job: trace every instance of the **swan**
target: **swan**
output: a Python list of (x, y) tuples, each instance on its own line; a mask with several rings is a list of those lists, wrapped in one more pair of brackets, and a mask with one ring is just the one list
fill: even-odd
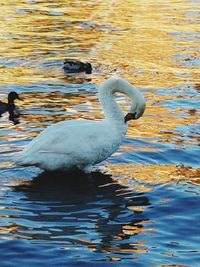
[[(89, 174), (92, 170), (92, 166), (106, 159), (116, 151), (124, 139), (127, 129), (127, 122), (132, 119), (138, 119), (143, 115), (145, 108), (145, 100), (141, 93), (126, 80), (118, 78), (108, 78), (99, 88), (99, 100), (106, 118), (100, 121), (84, 120), (67, 120), (56, 123), (48, 127), (39, 134), (36, 138), (31, 141), (19, 155), (15, 156), (15, 162), (20, 165), (25, 166), (36, 166), (47, 171), (79, 169)], [(120, 92), (129, 96), (131, 100), (130, 112), (125, 117), (121, 108), (116, 102), (114, 98), (115, 92)]]
[(87, 74), (91, 74), (92, 72), (92, 65), (90, 63), (86, 62), (86, 63), (78, 61), (70, 60), (66, 60), (65, 62), (64, 60), (64, 65), (63, 70), (64, 68), (65, 73), (76, 73), (85, 72)]
[(8, 95), (8, 101), (7, 103), (0, 101), (0, 116), (4, 113), (8, 111), (10, 113), (8, 114), (14, 115), (12, 114), (18, 113), (19, 107), (16, 106), (14, 102), (16, 99), (21, 100), (21, 98), (19, 96), (17, 92), (13, 91), (11, 91)]

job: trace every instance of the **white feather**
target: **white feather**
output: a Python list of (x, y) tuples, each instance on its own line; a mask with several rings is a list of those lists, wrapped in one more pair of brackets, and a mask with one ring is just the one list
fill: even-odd
[(127, 130), (127, 125), (124, 121), (124, 113), (114, 99), (114, 93), (118, 91), (128, 95), (132, 99), (131, 112), (137, 112), (139, 117), (143, 114), (145, 107), (145, 102), (143, 97), (140, 92), (124, 80), (113, 78), (109, 78), (99, 89), (99, 98), (105, 114), (105, 119), (101, 121), (83, 120), (72, 120), (59, 122), (50, 126), (40, 133), (36, 138), (32, 140), (22, 152), (22, 153), (14, 159), (17, 164), (26, 166), (33, 165), (45, 170), (71, 169), (76, 168), (81, 169), (86, 172), (90, 171), (91, 166), (104, 160), (117, 150), (124, 138)]

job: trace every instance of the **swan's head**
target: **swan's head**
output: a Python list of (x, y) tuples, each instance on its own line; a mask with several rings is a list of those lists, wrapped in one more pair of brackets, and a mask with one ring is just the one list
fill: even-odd
[[(125, 121), (125, 123), (130, 120), (134, 119), (135, 120), (141, 117), (144, 113), (146, 104), (145, 105), (145, 100), (143, 96), (140, 91), (139, 91), (127, 81), (124, 79), (122, 79), (115, 77), (107, 79), (100, 87), (99, 90), (99, 98), (102, 105), (104, 109), (105, 115), (110, 118), (114, 118), (121, 121), (121, 119)], [(131, 105), (129, 113), (124, 117), (124, 115), (122, 111), (118, 105), (116, 105), (115, 101), (114, 103), (113, 96), (116, 92), (119, 92), (124, 94), (131, 98)]]
[(136, 105), (134, 104), (132, 105), (129, 114), (128, 112), (124, 118), (125, 123), (126, 122), (130, 120), (135, 120), (140, 118), (143, 114), (145, 110), (146, 104), (144, 99), (142, 95), (140, 95), (140, 98)]

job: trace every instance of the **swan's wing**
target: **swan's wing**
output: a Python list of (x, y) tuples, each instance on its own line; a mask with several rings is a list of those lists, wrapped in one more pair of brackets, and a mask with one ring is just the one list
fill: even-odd
[(46, 129), (42, 132), (34, 139), (28, 144), (23, 153), (29, 153), (27, 154), (36, 153), (55, 153), (68, 155), (73, 154), (81, 150), (85, 150), (85, 151), (89, 150), (93, 143), (97, 142), (98, 143), (102, 141), (96, 139), (101, 138), (106, 135), (101, 133), (105, 127), (103, 127), (102, 122), (91, 121), (83, 120), (85, 121), (77, 120), (72, 120), (70, 121), (66, 121), (54, 124)]
[(74, 121), (66, 121), (55, 124), (46, 129), (34, 139), (29, 144), (19, 156), (14, 159), (15, 162), (21, 165), (34, 165), (46, 169), (56, 169), (64, 167), (79, 166), (83, 165), (84, 166), (99, 162), (105, 159), (113, 153), (118, 147), (121, 142), (124, 135), (123, 133), (118, 133), (111, 123), (107, 123), (106, 121)]

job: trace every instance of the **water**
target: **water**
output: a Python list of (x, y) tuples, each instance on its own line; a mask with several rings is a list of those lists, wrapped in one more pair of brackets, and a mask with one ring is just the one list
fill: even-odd
[[(10, 1), (0, 4), (1, 27), (0, 32), (0, 98), (5, 99), (9, 91), (16, 90), (24, 100), (18, 103), (22, 110), (20, 117), (12, 121), (6, 113), (0, 119), (0, 200), (0, 250), (1, 266), (145, 266), (199, 266), (200, 259), (199, 242), (199, 230), (200, 226), (199, 205), (200, 164), (199, 159), (199, 88), (199, 26), (197, 1), (157, 1), (98, 1), (98, 3), (87, 1), (27, 1), (21, 0), (16, 3)], [(147, 108), (145, 114), (140, 120), (130, 123), (129, 130), (125, 141), (118, 151), (105, 161), (98, 165), (96, 171), (89, 175), (78, 173), (43, 173), (38, 168), (30, 167), (26, 168), (15, 166), (11, 158), (42, 130), (53, 123), (67, 119), (101, 119), (103, 115), (96, 96), (98, 84), (113, 74), (126, 78), (143, 93), (147, 101)], [(92, 62), (94, 72), (90, 75), (64, 75), (62, 61), (67, 58)], [(120, 95), (117, 101), (126, 109), (126, 99)]]

